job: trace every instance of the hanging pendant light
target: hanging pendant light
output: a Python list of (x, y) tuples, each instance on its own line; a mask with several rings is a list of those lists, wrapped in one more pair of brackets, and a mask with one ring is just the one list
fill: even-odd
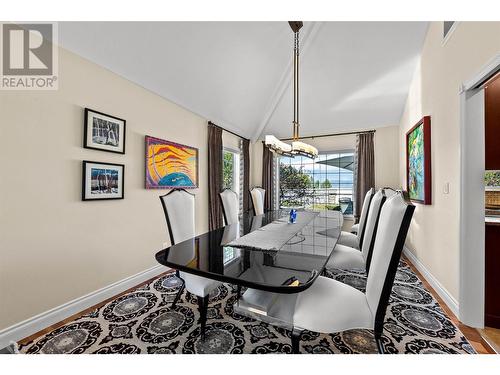
[(265, 144), (274, 152), (281, 155), (291, 156), (300, 155), (312, 158), (318, 157), (318, 150), (313, 146), (299, 140), (299, 129), (300, 125), (299, 120), (299, 31), (303, 24), (301, 21), (289, 21), (289, 25), (294, 33), (294, 43), (293, 66), (294, 71), (293, 76), (294, 100), (293, 134), (292, 140), (292, 146), (286, 143), (281, 141), (273, 135), (266, 135), (265, 140)]

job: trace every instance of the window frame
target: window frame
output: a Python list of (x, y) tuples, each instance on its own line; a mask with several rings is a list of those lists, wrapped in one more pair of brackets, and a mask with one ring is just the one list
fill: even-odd
[[(281, 162), (282, 156), (278, 157), (275, 179), (276, 190), (277, 200), (277, 205), (278, 209), (281, 206), (280, 195), (281, 188), (280, 183), (280, 173), (279, 173)], [(321, 151), (318, 155), (333, 155), (337, 154), (339, 157), (343, 154), (352, 154), (355, 162), (356, 158), (356, 151), (353, 147), (353, 149), (344, 149), (328, 151)], [(345, 218), (354, 218), (355, 192), (355, 169), (353, 169), (352, 174), (353, 174), (352, 183), (351, 194), (350, 194), (353, 206), (351, 214), (343, 214)], [(342, 187), (342, 185), (339, 178), (338, 184), (332, 185), (332, 190), (335, 189), (340, 190)], [(328, 179), (328, 173), (326, 173), (326, 179)], [(315, 181), (313, 180), (312, 184), (315, 185)], [(340, 171), (338, 174), (341, 175)], [(301, 162), (301, 166), (303, 165)]]

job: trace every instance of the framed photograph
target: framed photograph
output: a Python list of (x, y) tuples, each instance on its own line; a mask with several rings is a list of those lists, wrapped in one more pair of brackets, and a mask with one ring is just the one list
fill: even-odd
[(431, 120), (430, 116), (425, 116), (412, 128), (406, 134), (406, 153), (407, 171), (406, 175), (407, 179), (407, 189), (409, 196), (412, 201), (422, 203), (429, 206), (432, 202), (431, 167)]
[(124, 154), (125, 150), (126, 120), (111, 116), (85, 107), (84, 120), (84, 148), (93, 149)]
[(82, 201), (95, 200), (124, 199), (124, 165), (89, 161), (83, 161), (82, 192)]
[(198, 167), (198, 149), (196, 148), (152, 137), (148, 136), (145, 137), (146, 151), (146, 181), (145, 185), (147, 189), (192, 188), (198, 188), (199, 184)]

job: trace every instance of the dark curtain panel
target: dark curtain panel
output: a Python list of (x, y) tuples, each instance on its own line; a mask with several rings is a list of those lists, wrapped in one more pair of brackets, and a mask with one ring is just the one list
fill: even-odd
[(356, 193), (355, 198), (355, 216), (357, 222), (360, 216), (364, 198), (367, 192), (370, 188), (374, 187), (375, 183), (374, 156), (374, 141), (373, 143), (374, 133), (370, 132), (371, 133), (362, 133), (357, 135), (356, 152), (357, 165), (356, 166), (356, 184), (355, 189)]
[(240, 193), (243, 194), (243, 212), (246, 212), (250, 210), (250, 198), (249, 194), (250, 184), (250, 160), (249, 147), (250, 141), (247, 139), (243, 139), (242, 142), (243, 164), (243, 191)]
[(264, 211), (272, 210), (274, 207), (274, 198), (272, 193), (273, 189), (273, 167), (274, 169), (273, 153), (269, 149), (263, 142), (263, 156), (262, 179), (262, 188), (265, 189)]
[(222, 129), (209, 122), (208, 127), (208, 180), (209, 226), (209, 230), (213, 230), (223, 226), (222, 209), (219, 198), (219, 194), (222, 190), (223, 173), (222, 168), (223, 147), (222, 140)]

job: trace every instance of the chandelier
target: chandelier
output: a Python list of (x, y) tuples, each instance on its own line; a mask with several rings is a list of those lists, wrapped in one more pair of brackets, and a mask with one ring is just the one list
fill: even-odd
[(274, 152), (280, 155), (289, 156), (302, 155), (310, 158), (314, 158), (318, 156), (318, 150), (313, 146), (303, 142), (299, 141), (299, 129), (300, 125), (299, 120), (299, 31), (303, 24), (301, 21), (289, 21), (289, 24), (294, 34), (293, 72), (294, 109), (293, 122), (293, 132), (292, 143), (291, 145), (280, 140), (273, 135), (265, 135), (265, 145), (271, 149)]

